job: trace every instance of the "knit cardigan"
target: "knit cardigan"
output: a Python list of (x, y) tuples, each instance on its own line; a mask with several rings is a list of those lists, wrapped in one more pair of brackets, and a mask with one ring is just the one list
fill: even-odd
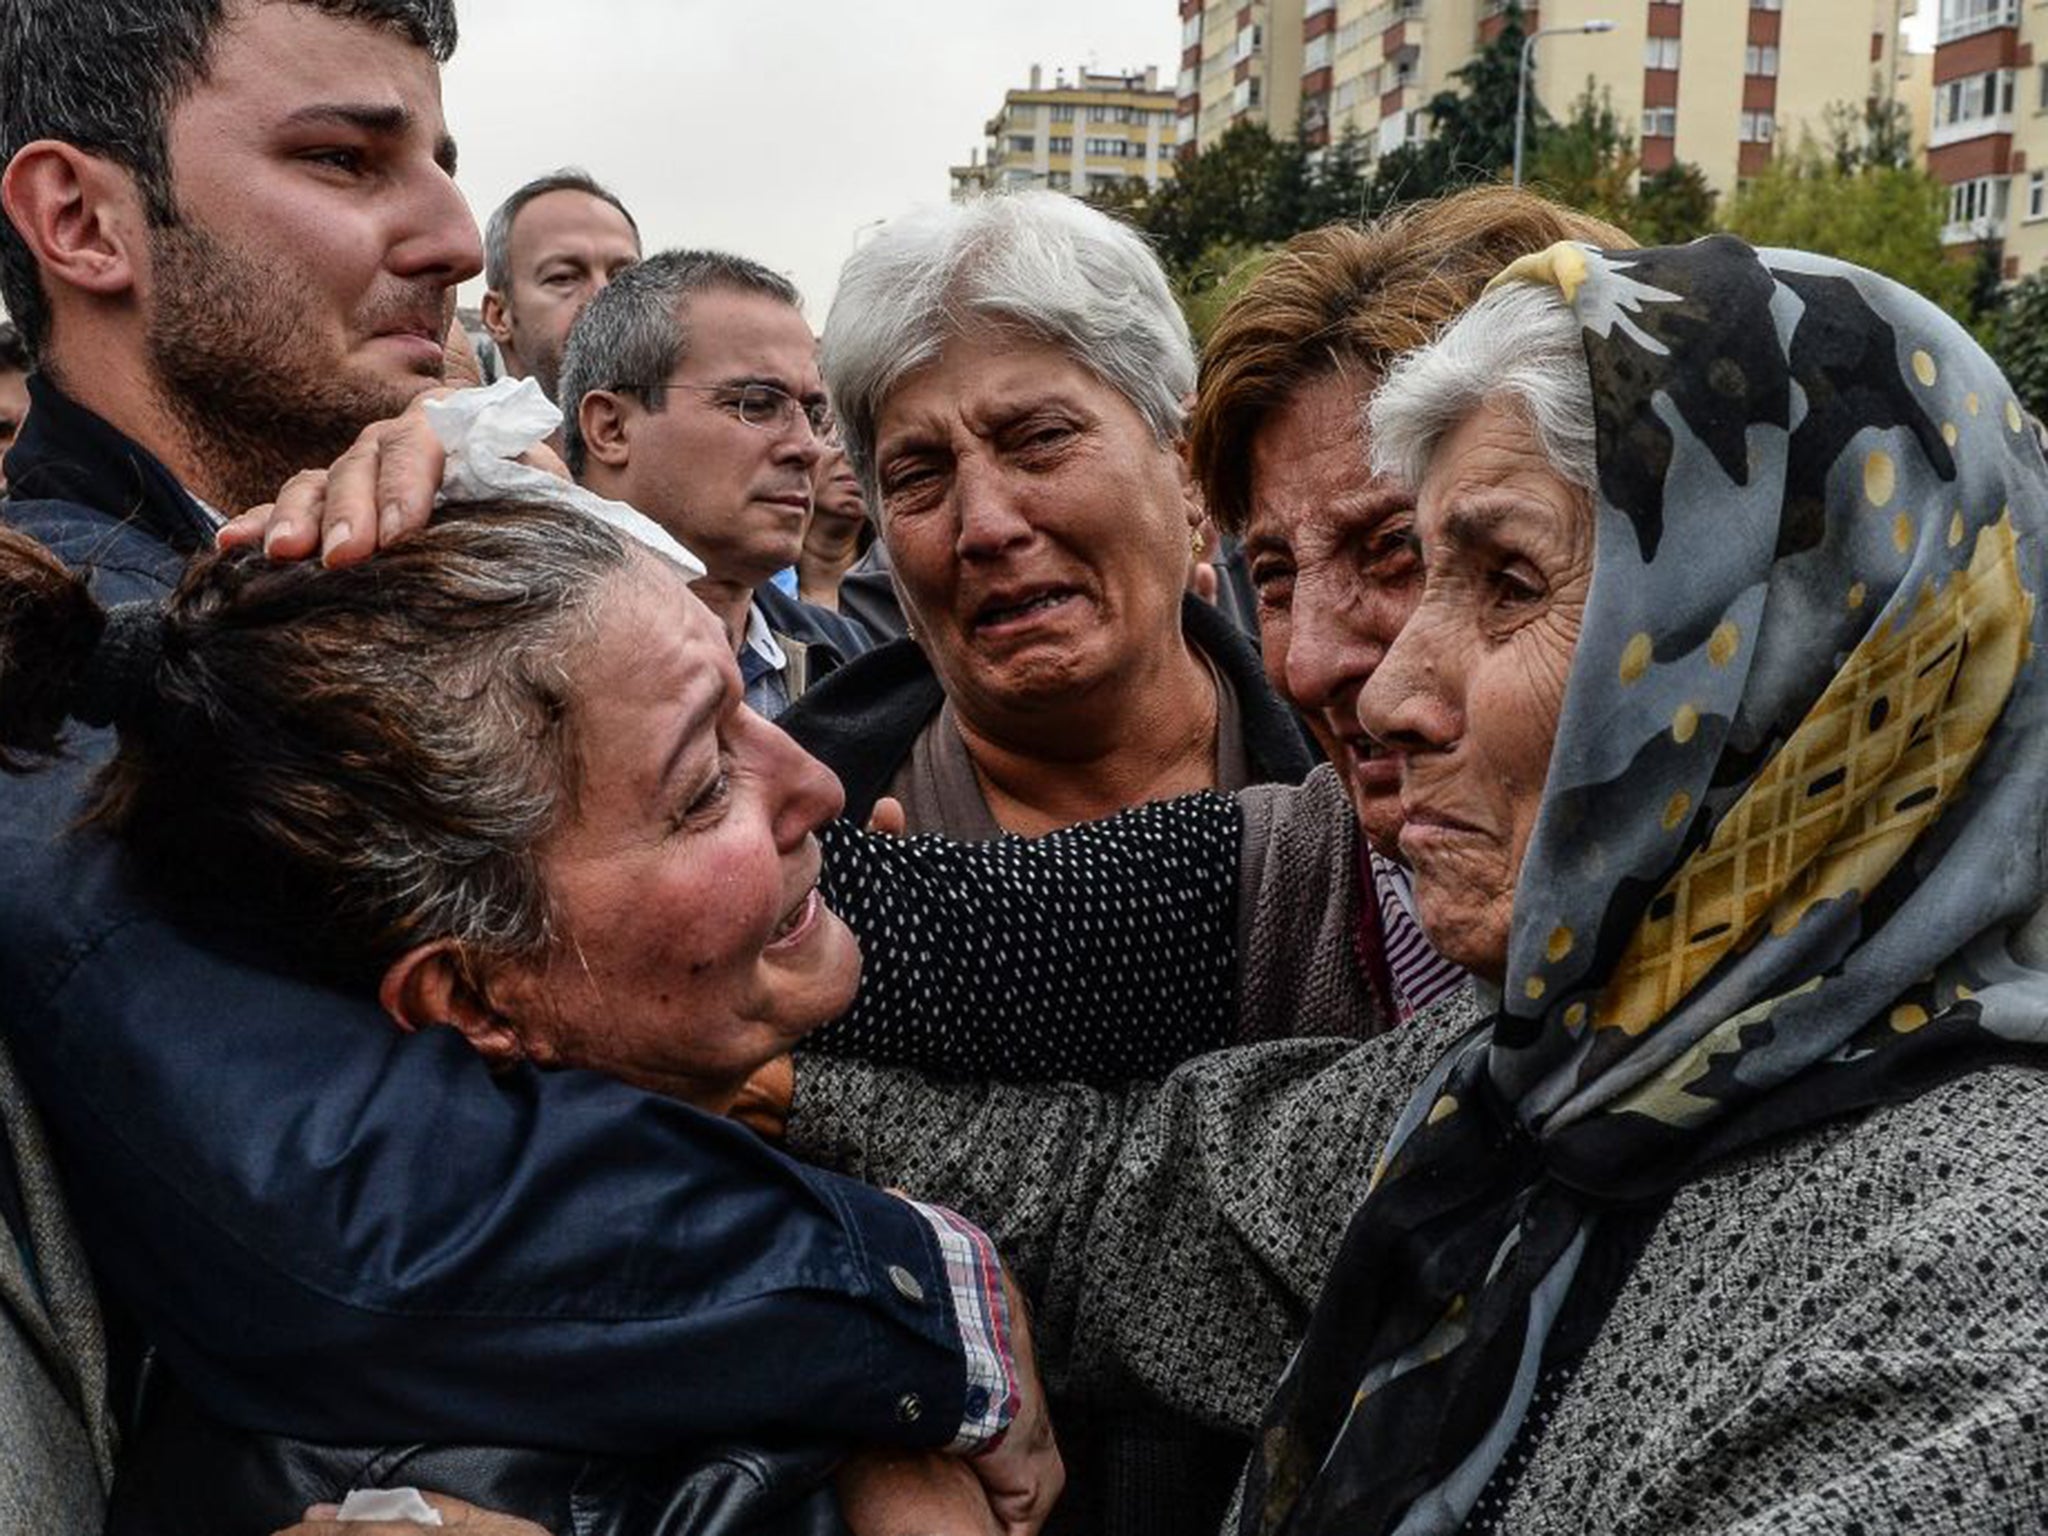
[[(1496, 1527), (1523, 1536), (1696, 1532), (2028, 1532), (2048, 1529), (2048, 1072), (2011, 1065), (1980, 1071), (1893, 1106), (1732, 1159), (1680, 1190), (1660, 1220), (1580, 1367), (1556, 1401)], [(1464, 994), (1373, 1041), (1303, 1040), (1240, 1048), (1194, 1061), (1159, 1085), (1114, 1094), (1084, 1088), (933, 1084), (905, 1071), (812, 1061), (800, 1068), (789, 1141), (797, 1155), (953, 1205), (988, 1227), (1031, 1297), (1042, 1364), (1054, 1389), (1112, 1401), (1131, 1393), (1249, 1434), (1301, 1330), (1394, 1115), (1443, 1045), (1475, 1015)]]

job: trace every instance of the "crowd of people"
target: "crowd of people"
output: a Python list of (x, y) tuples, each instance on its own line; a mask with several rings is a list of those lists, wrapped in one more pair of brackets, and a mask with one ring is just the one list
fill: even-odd
[[(646, 249), (621, 199), (579, 169), (537, 175), (478, 226), (458, 192), (438, 73), (457, 45), (452, 0), (7, 0), (0, 7), (0, 288), (15, 327), (0, 350), (0, 1253), (0, 1529), (142, 1536), (402, 1536), (437, 1523), (493, 1536), (806, 1536), (2033, 1531), (2048, 1529), (2048, 686), (2048, 460), (2014, 392), (1973, 339), (1922, 297), (1844, 262), (1717, 237), (1667, 250), (1529, 193), (1492, 186), (1296, 238), (1257, 269), (1198, 352), (1156, 258), (1125, 224), (1050, 191), (904, 213), (851, 255), (819, 334), (766, 253)], [(481, 271), (488, 388), (454, 290)]]

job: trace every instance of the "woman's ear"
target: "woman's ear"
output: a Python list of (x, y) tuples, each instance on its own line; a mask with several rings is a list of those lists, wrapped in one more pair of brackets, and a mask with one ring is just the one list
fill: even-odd
[(525, 1042), (511, 1021), (495, 1009), (483, 989), (473, 979), (458, 942), (445, 938), (415, 947), (391, 963), (379, 987), (379, 1003), (399, 1027), (408, 1032), (436, 1026), (456, 1029), (493, 1068), (512, 1064), (527, 1057)]

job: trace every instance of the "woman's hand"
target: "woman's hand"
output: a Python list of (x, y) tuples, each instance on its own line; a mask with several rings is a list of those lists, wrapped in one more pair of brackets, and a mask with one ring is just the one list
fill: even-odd
[(780, 1143), (786, 1138), (787, 1124), (793, 1101), (794, 1085), (794, 1065), (792, 1057), (786, 1054), (771, 1060), (751, 1075), (726, 1113), (771, 1142)]
[(1064, 1465), (1055, 1439), (1042, 1384), (1038, 1374), (1025, 1299), (1005, 1267), (1002, 1279), (1009, 1310), (1013, 1355), (1020, 1397), (1018, 1412), (995, 1448), (965, 1461), (980, 1480), (1002, 1536), (1034, 1536), (1044, 1524), (1064, 1488)]
[(868, 1452), (844, 1462), (834, 1477), (841, 1515), (854, 1536), (1003, 1536), (1004, 1528), (996, 1521), (980, 1481), (964, 1460), (938, 1452), (916, 1453)]
[[(474, 1536), (552, 1536), (545, 1529), (522, 1519), (478, 1508), (462, 1500), (436, 1493), (423, 1493), (424, 1500), (442, 1517), (442, 1529), (465, 1531)], [(411, 1521), (338, 1521), (338, 1505), (325, 1504), (309, 1507), (302, 1522), (275, 1536), (417, 1536), (434, 1528)]]

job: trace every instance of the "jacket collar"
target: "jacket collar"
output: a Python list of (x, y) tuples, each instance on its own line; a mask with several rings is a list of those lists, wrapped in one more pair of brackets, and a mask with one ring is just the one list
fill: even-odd
[(146, 528), (180, 553), (189, 554), (210, 546), (214, 523), (202, 506), (158, 459), (95, 413), (70, 398), (43, 373), (29, 377), (30, 410), (22, 432), (6, 458), (8, 496), (15, 501), (48, 500), (77, 503)]

